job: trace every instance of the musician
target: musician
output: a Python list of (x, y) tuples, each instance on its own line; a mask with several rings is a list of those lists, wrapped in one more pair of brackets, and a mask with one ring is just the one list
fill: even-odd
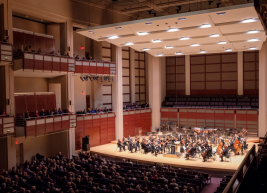
[(247, 150), (248, 148), (248, 144), (247, 144), (245, 139), (243, 138), (242, 137), (241, 141), (243, 144), (241, 149), (241, 153), (243, 156), (243, 153), (244, 155), (243, 150)]
[(156, 158), (159, 151), (159, 147), (158, 144), (154, 141), (151, 145), (152, 145), (152, 153), (155, 153)]
[(220, 159), (221, 157), (221, 162), (223, 162), (223, 157), (229, 158), (229, 154), (228, 153), (229, 149), (228, 146), (224, 146), (221, 152)]
[(208, 158), (212, 157), (212, 146), (208, 146), (208, 147), (205, 151), (202, 156), (203, 156), (203, 162), (207, 161)]
[(189, 159), (189, 156), (193, 156), (194, 152), (195, 147), (194, 149), (193, 145), (191, 145), (188, 149), (185, 156), (186, 156), (186, 159)]
[(230, 150), (234, 152), (235, 152), (234, 143), (233, 139), (230, 139), (229, 142), (229, 152)]
[(132, 141), (134, 140), (132, 138), (129, 142), (129, 149), (130, 147), (129, 152), (130, 150), (132, 154), (133, 152), (134, 148), (136, 153), (137, 149), (136, 142)]
[(125, 145), (122, 140), (118, 139), (117, 145), (120, 149), (120, 153), (122, 149), (125, 151)]
[(142, 146), (144, 150), (145, 154), (151, 151), (151, 149), (150, 145), (148, 141), (145, 140), (147, 139), (143, 139)]
[(126, 145), (129, 151), (129, 146), (128, 142), (129, 142), (124, 136), (123, 138), (123, 144), (126, 148)]

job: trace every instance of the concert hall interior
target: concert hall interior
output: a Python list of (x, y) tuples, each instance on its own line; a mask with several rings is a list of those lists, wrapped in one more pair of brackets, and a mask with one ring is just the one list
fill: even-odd
[(148, 193), (222, 193), (267, 192), (267, 40), (267, 4), (265, 0), (89, 0), (0, 0), (0, 193), (15, 192), (48, 193), (52, 192), (83, 193), (87, 192), (98, 193), (106, 192), (129, 193), (143, 192)]

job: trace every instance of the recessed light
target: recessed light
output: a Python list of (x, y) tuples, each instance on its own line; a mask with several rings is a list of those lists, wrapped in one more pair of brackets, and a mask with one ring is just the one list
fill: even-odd
[(107, 39), (115, 39), (120, 38), (116, 35), (112, 35), (114, 36), (111, 36)]
[(137, 32), (138, 35), (148, 35), (150, 33), (146, 32)]
[(178, 40), (187, 40), (191, 38), (188, 37), (182, 37)]
[(226, 41), (221, 41), (217, 44), (226, 44)]
[(250, 47), (249, 50), (256, 50), (258, 48), (254, 47)]
[(94, 31), (87, 31), (90, 33), (94, 34)]
[(180, 52), (176, 52), (175, 55), (182, 55), (182, 53)]
[(203, 24), (199, 27), (202, 28), (208, 28), (212, 26), (209, 24)]
[(228, 48), (230, 49), (225, 49), (226, 52), (232, 51), (232, 49)]
[(147, 51), (151, 49), (149, 48), (143, 48), (143, 51)]
[(172, 46), (165, 46), (166, 49), (172, 49), (174, 47)]
[(154, 22), (147, 22), (149, 23), (145, 23), (146, 25), (150, 25)]
[(163, 54), (158, 54), (155, 56), (163, 56)]
[(196, 43), (195, 43), (190, 45), (192, 46), (190, 47), (195, 47), (200, 45)]
[(162, 42), (160, 39), (156, 39), (151, 41), (154, 43), (157, 43)]
[(121, 29), (121, 27), (115, 27), (115, 29)]
[(257, 30), (250, 30), (246, 33), (249, 34), (259, 33), (259, 31)]
[(227, 12), (218, 12), (220, 13), (215, 13), (218, 15), (223, 15)]
[(204, 50), (200, 50), (199, 54), (200, 53), (206, 53), (206, 51)]
[(124, 44), (128, 46), (129, 45), (133, 45), (135, 43), (130, 42), (126, 42), (128, 43)]
[(252, 18), (247, 18), (249, 19), (245, 19), (240, 22), (242, 23), (249, 23), (257, 21), (256, 20)]
[(187, 18), (183, 17), (185, 18), (178, 18), (178, 20), (185, 20)]
[(259, 41), (259, 39), (255, 38), (251, 38), (253, 39), (250, 39), (246, 42), (252, 42)]
[(169, 32), (173, 32), (178, 31), (178, 28), (170, 28), (166, 31)]
[(219, 37), (219, 34), (212, 34), (208, 37)]

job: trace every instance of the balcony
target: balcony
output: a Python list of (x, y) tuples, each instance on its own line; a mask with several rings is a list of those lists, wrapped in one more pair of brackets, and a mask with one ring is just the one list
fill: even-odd
[(0, 116), (0, 136), (11, 134), (14, 134), (14, 116)]
[(33, 52), (14, 52), (14, 70), (16, 71), (20, 70), (25, 71), (40, 71), (55, 72), (74, 73), (83, 74), (106, 75), (116, 75), (116, 65), (114, 62), (98, 61), (84, 60), (80, 60), (59, 56), (48, 55), (32, 53)]
[(0, 65), (8, 65), (8, 64), (12, 65), (13, 60), (13, 56), (12, 45), (3, 43), (0, 43), (0, 48), (1, 46), (0, 52), (1, 58)]

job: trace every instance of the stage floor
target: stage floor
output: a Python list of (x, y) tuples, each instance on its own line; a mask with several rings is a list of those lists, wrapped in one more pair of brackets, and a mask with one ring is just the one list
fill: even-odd
[(131, 159), (132, 161), (136, 161), (146, 163), (153, 163), (155, 162), (159, 163), (168, 164), (175, 167), (182, 167), (192, 169), (201, 169), (219, 171), (227, 171), (232, 172), (236, 170), (242, 161), (245, 156), (247, 151), (253, 146), (254, 142), (257, 142), (257, 139), (253, 138), (253, 139), (248, 140), (248, 150), (246, 150), (244, 155), (238, 155), (236, 156), (231, 153), (231, 160), (228, 159), (221, 163), (218, 154), (215, 161), (210, 159), (205, 162), (201, 162), (203, 161), (202, 157), (198, 159), (192, 159), (186, 160), (184, 157), (180, 158), (175, 158), (163, 157), (163, 154), (158, 154), (157, 158), (155, 155), (150, 153), (144, 154), (139, 152), (135, 153), (131, 153), (127, 150), (125, 151), (119, 152), (119, 147), (117, 150), (117, 144), (111, 143), (94, 147), (91, 148), (90, 152), (105, 156), (113, 157), (121, 159)]

